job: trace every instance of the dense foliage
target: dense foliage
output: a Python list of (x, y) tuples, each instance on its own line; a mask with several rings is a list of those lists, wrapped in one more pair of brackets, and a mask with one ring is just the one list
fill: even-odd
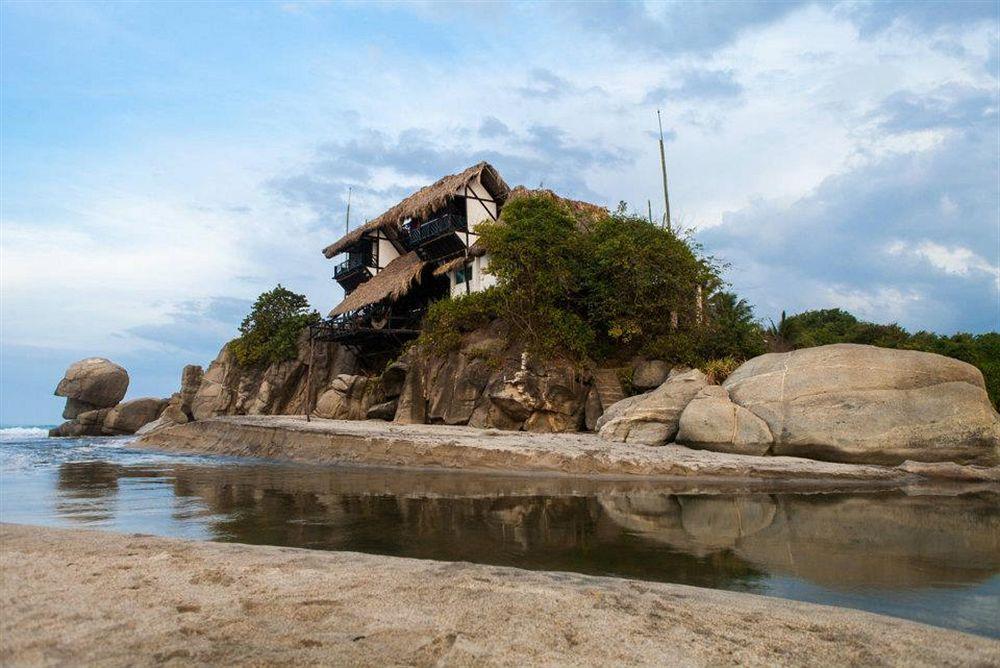
[(561, 200), (543, 194), (515, 199), (505, 206), (500, 222), (481, 224), (477, 230), (490, 254), (490, 273), (497, 277), (498, 286), (490, 291), (434, 304), (424, 323), (423, 341), (441, 351), (458, 346), (461, 333), (499, 316), (510, 324), (512, 331), (531, 348), (544, 355), (603, 361), (613, 358), (624, 360), (641, 353), (680, 363), (702, 364), (713, 358), (744, 359), (763, 351), (763, 338), (747, 304), (719, 290), (718, 268), (694, 244), (619, 208), (616, 212), (599, 216), (577, 214)]
[(240, 327), (241, 335), (228, 345), (241, 366), (278, 362), (294, 358), (297, 352), (297, 340), (304, 327), (319, 320), (319, 313), (311, 311), (306, 297), (288, 290), (279, 284), (276, 288), (260, 295), (255, 302), (250, 313), (243, 321)]
[(988, 391), (994, 404), (1000, 403), (1000, 333), (994, 332), (976, 335), (963, 333), (947, 336), (924, 331), (911, 334), (897, 324), (882, 325), (859, 320), (851, 314), (840, 309), (813, 310), (785, 318), (770, 329), (768, 337), (774, 350), (784, 350), (838, 343), (855, 343), (936, 353), (962, 360), (978, 367), (984, 375)]
[(791, 316), (765, 329), (755, 320), (751, 304), (722, 288), (718, 266), (687, 238), (677, 236), (621, 208), (604, 216), (582, 215), (552, 196), (540, 194), (512, 200), (505, 205), (500, 221), (483, 223), (477, 229), (490, 254), (490, 272), (498, 278), (497, 288), (434, 304), (425, 320), (420, 342), (440, 354), (459, 347), (462, 335), (499, 318), (508, 322), (513, 333), (540, 354), (603, 363), (628, 361), (634, 354), (702, 368), (718, 382), (745, 360), (768, 351), (782, 351), (842, 342), (933, 352), (970, 362), (983, 372), (992, 401), (1000, 400), (1000, 333), (941, 335), (925, 332), (909, 333), (897, 324), (881, 325), (861, 321), (840, 309), (810, 311)]

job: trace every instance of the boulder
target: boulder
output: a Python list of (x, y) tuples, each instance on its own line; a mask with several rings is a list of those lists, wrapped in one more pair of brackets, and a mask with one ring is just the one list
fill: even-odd
[(981, 372), (970, 364), (936, 354), (851, 344), (838, 344), (782, 353), (767, 354), (750, 360), (731, 374), (724, 383), (732, 401), (755, 414), (766, 422), (775, 440), (770, 452), (777, 455), (794, 455), (830, 461), (895, 465), (907, 460), (926, 462), (951, 461), (966, 464), (996, 465), (1000, 451), (1000, 418), (991, 405)]
[(598, 434), (606, 440), (649, 445), (662, 445), (672, 440), (677, 433), (681, 413), (691, 400), (708, 384), (706, 376), (700, 370), (689, 370), (682, 373), (673, 374), (671, 378), (653, 391), (627, 398), (614, 404), (606, 410), (597, 423)]
[(320, 395), (314, 411), (317, 416), (330, 419), (362, 420), (366, 418), (367, 411), (373, 403), (374, 390), (376, 385), (373, 378), (360, 375), (341, 374), (337, 376), (326, 390)]
[(482, 358), (468, 356), (456, 351), (442, 358), (433, 359), (429, 362), (427, 372), (427, 417), (429, 422), (456, 425), (468, 423), (485, 388), (490, 379), (492, 372)]
[(400, 396), (403, 391), (409, 369), (409, 363), (405, 361), (395, 361), (386, 368), (381, 377), (382, 394), (387, 398), (392, 398)]
[(587, 431), (595, 431), (599, 420), (603, 412), (601, 400), (598, 391), (596, 387), (591, 387), (587, 395), (584, 412), (585, 418), (584, 423)]
[(65, 406), (62, 415), (63, 418), (69, 420), (73, 420), (83, 413), (98, 410), (97, 406), (86, 402), (71, 398), (67, 398)]
[(145, 425), (156, 420), (167, 406), (167, 400), (152, 398), (140, 398), (121, 403), (109, 411), (105, 418), (103, 426), (103, 433), (107, 435), (128, 435), (133, 434)]
[[(358, 364), (354, 355), (346, 348), (335, 343), (315, 342), (310, 350), (308, 331), (303, 330), (298, 339), (295, 358), (263, 365), (241, 366), (226, 344), (204, 373), (202, 379), (189, 403), (191, 417), (196, 420), (222, 415), (273, 415), (304, 414), (307, 406), (326, 389), (337, 375), (356, 372)], [(196, 372), (190, 371), (190, 377), (196, 376)]]
[(659, 387), (666, 381), (671, 370), (671, 366), (662, 360), (639, 360), (633, 365), (632, 386), (639, 390), (645, 391)]
[(373, 405), (368, 409), (366, 415), (367, 419), (374, 419), (392, 421), (395, 417), (398, 406), (398, 399), (391, 399), (391, 400)]
[(397, 409), (393, 420), (397, 423), (404, 424), (426, 424), (427, 404), (423, 391), (422, 374), (418, 369), (411, 368), (407, 374), (397, 404)]
[(694, 447), (739, 454), (762, 455), (767, 454), (773, 442), (773, 438), (766, 422), (745, 408), (732, 402), (726, 389), (715, 385), (709, 385), (700, 391), (681, 413), (676, 442)]
[(113, 407), (123, 398), (128, 388), (129, 378), (125, 369), (104, 358), (87, 358), (71, 364), (55, 391), (55, 395), (79, 402), (84, 405), (74, 404), (74, 409), (67, 405), (67, 412), (74, 413), (73, 417), (86, 410)]
[(510, 363), (493, 375), (484, 395), (486, 400), (476, 407), (479, 414), (469, 422), (472, 426), (493, 427), (548, 433), (578, 431), (583, 427), (586, 396), (589, 389), (579, 376), (578, 370), (568, 362), (535, 360), (527, 353), (523, 351), (515, 368)]
[(503, 321), (494, 321), (485, 327), (466, 334), (460, 347), (443, 356), (415, 346), (405, 357), (408, 368), (394, 421), (404, 423), (423, 423), (466, 424), (473, 427), (546, 432), (578, 431), (584, 426), (584, 407), (590, 384), (586, 371), (567, 361), (538, 359), (524, 352), (524, 346), (514, 341)]

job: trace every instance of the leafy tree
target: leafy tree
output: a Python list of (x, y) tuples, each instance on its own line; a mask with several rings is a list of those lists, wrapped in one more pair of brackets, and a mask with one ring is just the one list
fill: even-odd
[[(529, 346), (544, 354), (602, 361), (612, 358), (624, 360), (638, 353), (657, 355), (670, 361), (701, 364), (708, 354), (742, 358), (760, 349), (761, 336), (746, 302), (712, 299), (721, 283), (717, 266), (690, 241), (649, 223), (645, 218), (628, 214), (623, 206), (611, 214), (595, 215), (593, 211), (580, 212), (554, 197), (542, 194), (514, 199), (506, 204), (500, 221), (481, 224), (477, 230), (490, 255), (490, 271), (499, 281), (492, 303), (496, 311)], [(425, 323), (425, 332), (441, 341), (449, 337), (439, 326), (445, 313), (458, 313), (458, 307), (440, 306)], [(721, 332), (725, 321), (741, 328), (713, 346), (704, 346), (708, 332)], [(698, 308), (698, 286), (702, 287), (705, 302)]]
[(275, 289), (261, 294), (240, 326), (241, 335), (229, 344), (239, 364), (245, 366), (278, 362), (294, 358), (297, 353), (297, 342), (302, 329), (308, 325), (319, 320), (319, 314), (311, 309), (305, 296), (288, 290), (279, 284)]

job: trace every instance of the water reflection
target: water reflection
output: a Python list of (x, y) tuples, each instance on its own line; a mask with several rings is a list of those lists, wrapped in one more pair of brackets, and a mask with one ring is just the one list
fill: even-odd
[[(215, 540), (369, 552), (405, 556), (623, 576), (731, 589), (758, 590), (764, 578), (782, 574), (843, 592), (863, 588), (907, 590), (982, 582), (1000, 571), (1000, 506), (995, 490), (941, 497), (909, 495), (902, 492), (801, 494), (692, 490), (642, 482), (626, 483), (259, 465), (138, 467), (91, 462), (61, 464), (58, 474), (56, 512), (72, 520), (99, 523), (143, 505), (138, 489), (169, 491), (175, 501), (168, 519), (156, 514), (157, 503), (146, 503), (145, 531), (168, 534), (156, 522), (199, 522)], [(118, 497), (129, 487), (129, 508), (122, 508)]]

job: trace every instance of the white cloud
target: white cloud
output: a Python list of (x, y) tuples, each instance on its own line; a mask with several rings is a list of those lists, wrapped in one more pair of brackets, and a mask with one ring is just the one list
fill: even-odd
[(930, 241), (922, 241), (918, 243), (897, 240), (890, 243), (886, 248), (886, 252), (891, 256), (900, 256), (914, 258), (925, 261), (937, 270), (947, 274), (964, 277), (979, 272), (991, 275), (997, 275), (1000, 271), (1000, 267), (993, 265), (987, 260), (966, 247), (958, 246), (948, 246)]

